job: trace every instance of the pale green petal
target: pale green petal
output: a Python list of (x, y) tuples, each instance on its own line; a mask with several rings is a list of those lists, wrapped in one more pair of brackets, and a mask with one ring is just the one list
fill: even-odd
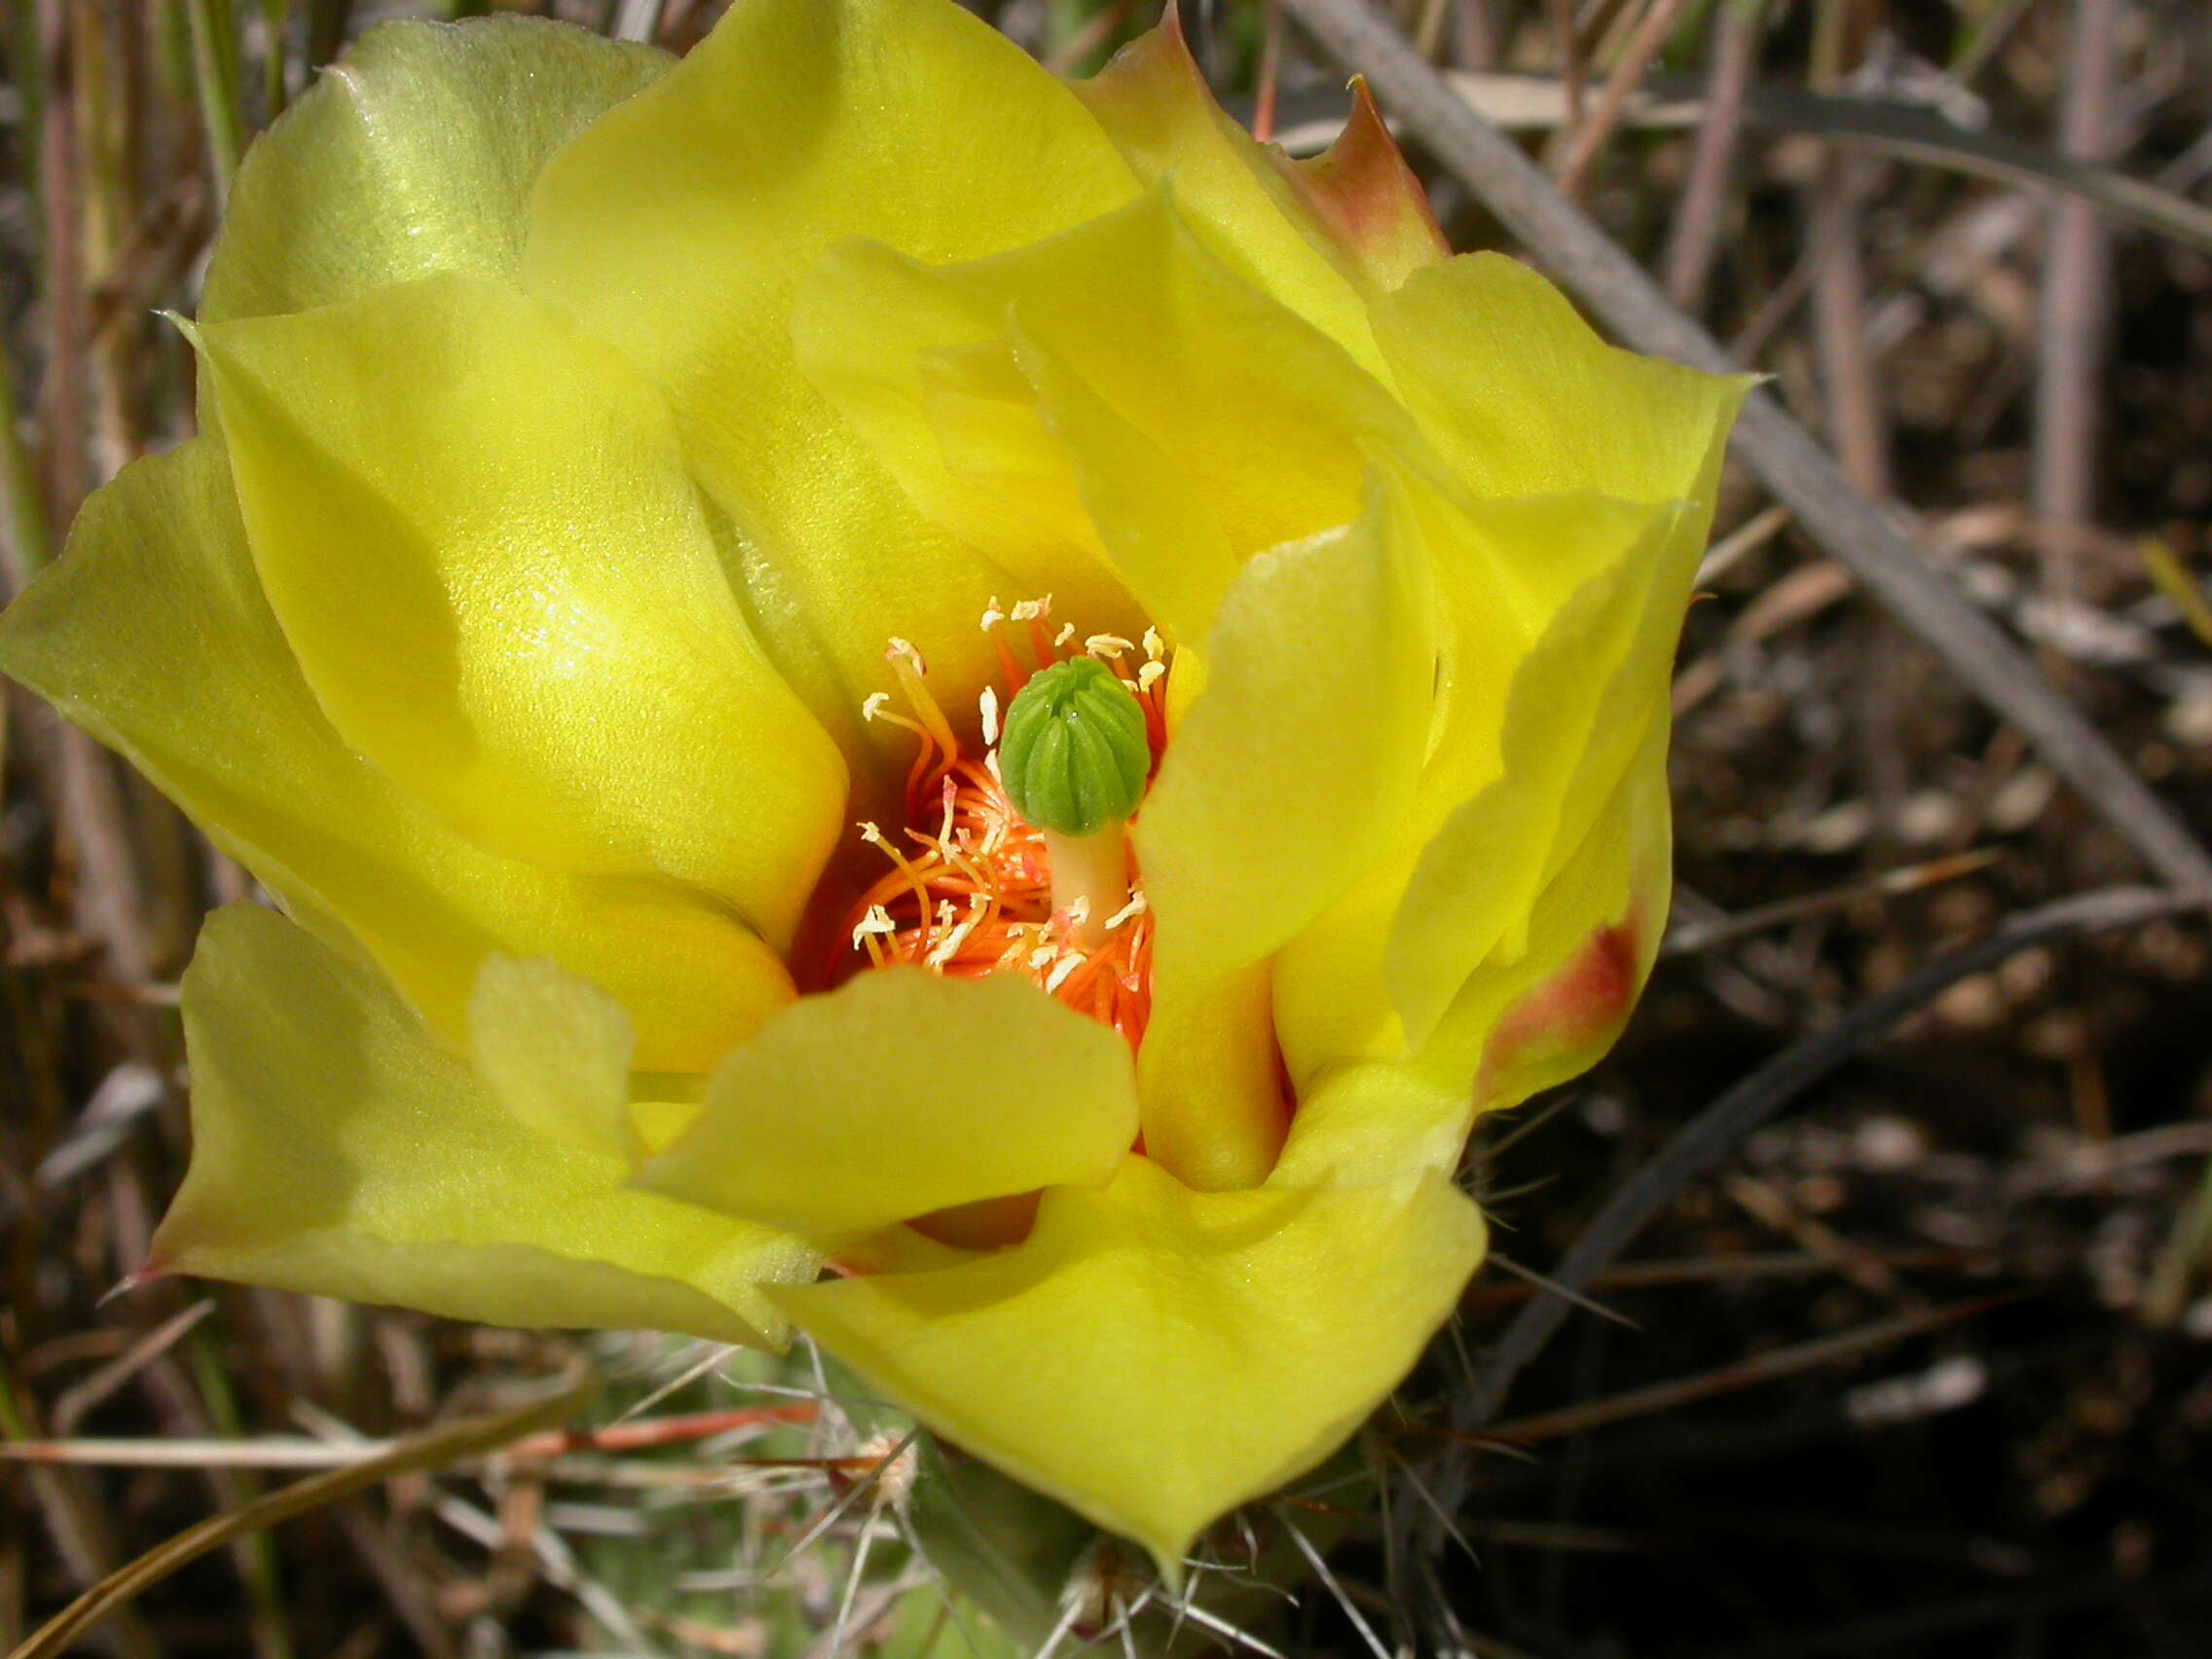
[(547, 157), (609, 108), (658, 78), (674, 59), (650, 48), (615, 43), (567, 24), (532, 18), (495, 17), (458, 26), (406, 20), (372, 28), (251, 146), (240, 168), (205, 279), (200, 317), (204, 322), (301, 311), (445, 270), (502, 276), (513, 272), (524, 240), (530, 188)]
[[(854, 756), (868, 750), (856, 719), (863, 699), (889, 684), (880, 660), (888, 634), (913, 640), (948, 684), (979, 686), (993, 662), (977, 623), (987, 601), (1057, 595), (1063, 616), (1078, 612), (1066, 571), (1046, 557), (1003, 566), (961, 546), (928, 522), (798, 371), (789, 331), (795, 294), (825, 250), (859, 235), (929, 263), (961, 261), (1025, 244), (1113, 206), (1135, 192), (1130, 173), (1077, 99), (1002, 36), (946, 0), (740, 0), (707, 40), (656, 86), (610, 114), (554, 159), (538, 184), (523, 279), (635, 359), (675, 406), (697, 473), (742, 533), (741, 596), (766, 647)], [(883, 754), (903, 769), (906, 752), (896, 744)]]
[(314, 927), (342, 928), (361, 943), (451, 1042), (460, 1043), (479, 965), (489, 953), (550, 957), (603, 987), (634, 1016), (642, 1065), (703, 1072), (792, 992), (781, 962), (729, 913), (665, 882), (567, 875), (500, 857), (461, 836), (342, 742), (311, 694), (257, 584), (220, 445), (203, 438), (129, 467), (84, 506), (64, 552), (0, 618), (0, 667), (45, 694), (63, 714), (123, 754)]
[(1055, 1185), (1105, 1185), (1138, 1129), (1133, 1066), (1123, 1040), (1015, 977), (963, 981), (902, 968), (863, 974), (833, 992), (803, 998), (769, 1020), (758, 1036), (717, 1068), (693, 1126), (639, 1172), (641, 1185), (691, 1201), (821, 1236), (868, 1231), (936, 1210)]
[(779, 949), (786, 944), (843, 819), (844, 769), (835, 749), (753, 645), (724, 579), (667, 412), (615, 350), (579, 335), (554, 313), (485, 278), (447, 274), (309, 313), (230, 323), (203, 330), (255, 567), (311, 686), (344, 737), (464, 831), (512, 856), (573, 873), (668, 878), (723, 903)]
[(203, 1274), (517, 1326), (652, 1327), (734, 1342), (780, 1345), (785, 1331), (761, 1285), (810, 1279), (818, 1260), (794, 1241), (757, 1226), (621, 1187), (628, 1166), (618, 1158), (537, 1132), (506, 1112), (466, 1065), (441, 1049), (385, 982), (270, 911), (240, 905), (210, 917), (185, 984), (184, 1012), (193, 1084), (194, 1157), (184, 1184), (153, 1242), (149, 1272)]
[(606, 992), (543, 958), (522, 960), (495, 953), (484, 961), (468, 1010), (469, 1051), (479, 1077), (494, 1099), (534, 1131), (607, 1155), (631, 1158), (643, 1138), (633, 1127), (629, 1088), (634, 1043), (629, 1017)]
[(1105, 1193), (1057, 1188), (1046, 1194), (1033, 1235), (1021, 1245), (933, 1272), (870, 1275), (774, 1291), (775, 1299), (826, 1348), (946, 1437), (1104, 1527), (1141, 1542), (1173, 1578), (1196, 1532), (1232, 1507), (1280, 1487), (1333, 1452), (1402, 1378), (1452, 1307), (1484, 1247), (1482, 1219), (1467, 1198), (1433, 1174), (1376, 1189), (1195, 1195), (1144, 1159), (1131, 1159)]
[(1605, 346), (1551, 283), (1503, 255), (1465, 255), (1415, 275), (1374, 306), (1376, 331), (1407, 399), (1430, 437), (1476, 494), (1506, 497), (1592, 493), (1639, 502), (1711, 500), (1710, 473), (1749, 380), (1705, 374)]
[[(1381, 488), (1355, 524), (1253, 558), (1228, 592), (1206, 647), (1207, 682), (1169, 748), (1133, 833), (1156, 920), (1154, 1032), (1144, 1051), (1148, 1145), (1173, 1092), (1152, 1088), (1153, 1068), (1173, 1066), (1182, 1021), (1203, 1022), (1203, 1004), (1242, 971), (1269, 956), (1347, 891), (1389, 846), (1412, 799), (1428, 734), (1436, 648), (1432, 598), (1419, 551), (1394, 492)], [(1233, 1135), (1252, 1126), (1220, 1113), (1160, 1129), (1164, 1145), (1205, 1134)]]

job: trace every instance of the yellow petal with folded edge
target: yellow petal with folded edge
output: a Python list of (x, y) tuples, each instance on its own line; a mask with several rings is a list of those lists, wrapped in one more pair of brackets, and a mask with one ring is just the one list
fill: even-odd
[(1375, 327), (1408, 404), (1437, 447), (1477, 494), (1506, 497), (1591, 493), (1642, 502), (1710, 499), (1709, 472), (1750, 379), (1717, 377), (1605, 346), (1550, 282), (1505, 256), (1481, 252), (1417, 274), (1374, 304)]
[(1606, 801), (1654, 718), (1664, 719), (1668, 673), (1705, 516), (1664, 507), (1650, 513), (1616, 564), (1578, 592), (1516, 671), (1501, 723), (1501, 762), (1498, 780), (1452, 808), (1422, 848), (1404, 887), (1385, 953), (1384, 978), (1411, 1044), (1421, 1044), (1469, 972), (1493, 951), (1508, 962), (1524, 950), (1535, 897)]
[(1656, 958), (1670, 905), (1672, 841), (1666, 771), (1669, 726), (1662, 714), (1646, 727), (1635, 756), (1578, 845), (1567, 851), (1530, 909), (1528, 948), (1513, 962), (1484, 964), (1470, 975), (1411, 1065), (1438, 1082), (1475, 1077), (1474, 1101), (1479, 1110), (1501, 1109), (1589, 1069), (1611, 1045), (1625, 1024)]
[(1447, 1175), (1455, 1168), (1477, 1113), (1508, 1107), (1581, 1073), (1599, 1060), (1625, 1024), (1651, 968), (1665, 925), (1671, 882), (1665, 761), (1667, 724), (1663, 718), (1648, 721), (1629, 766), (1579, 844), (1570, 849), (1532, 903), (1527, 950), (1511, 961), (1486, 963), (1469, 975), (1425, 1047), (1405, 1063), (1357, 1062), (1329, 1068), (1303, 1089), (1293, 1129), (1269, 1184), (1290, 1186), (1359, 1184), (1425, 1167)]
[(669, 878), (710, 895), (783, 947), (843, 819), (844, 767), (834, 748), (755, 647), (724, 579), (670, 418), (620, 354), (493, 280), (450, 273), (298, 315), (250, 319), (203, 330), (256, 568), (309, 682), (344, 737), (466, 832), (514, 857), (579, 873)]
[(618, 1158), (631, 1159), (643, 1140), (628, 1097), (634, 1042), (629, 1017), (606, 992), (543, 958), (521, 960), (495, 953), (482, 964), (468, 1010), (469, 1051), (479, 1076), (494, 1098), (535, 1132)]
[(1102, 1185), (1111, 1177), (1137, 1132), (1132, 1061), (1122, 1039), (1015, 976), (953, 980), (911, 967), (863, 973), (835, 991), (804, 998), (770, 1019), (757, 1037), (718, 1066), (692, 1126), (639, 1170), (638, 1182), (648, 1189), (815, 1235), (866, 1232), (939, 1209), (1054, 1185)]
[(1149, 184), (1171, 178), (1180, 207), (1210, 253), (1336, 341), (1364, 367), (1386, 378), (1388, 370), (1375, 341), (1361, 290), (1359, 263), (1305, 200), (1277, 155), (1254, 140), (1215, 100), (1170, 9), (1168, 19), (1128, 45), (1097, 75), (1071, 85), (1140, 178)]
[(523, 244), (530, 188), (548, 157), (613, 105), (656, 80), (674, 60), (647, 47), (613, 42), (568, 24), (533, 18), (492, 17), (458, 26), (404, 19), (368, 29), (248, 150), (239, 170), (208, 269), (200, 314), (203, 323), (300, 311), (450, 269), (500, 276), (513, 272)]
[(1146, 1159), (1131, 1158), (1106, 1191), (1048, 1190), (1032, 1235), (1020, 1245), (938, 1271), (855, 1277), (770, 1293), (825, 1348), (950, 1440), (1152, 1552), (1172, 1583), (1195, 1533), (1233, 1506), (1274, 1490), (1326, 1457), (1399, 1382), (1452, 1307), (1484, 1247), (1483, 1221), (1468, 1199), (1433, 1174), (1378, 1188), (1196, 1195)]
[(1226, 1143), (1218, 1157), (1177, 1168), (1195, 1183), (1201, 1168), (1242, 1169), (1246, 1185), (1263, 1177), (1279, 1142), (1280, 1117), (1270, 1101), (1210, 1110), (1163, 1082), (1180, 1065), (1207, 1066), (1178, 1049), (1218, 1025), (1203, 1018), (1202, 1004), (1244, 970), (1272, 953), (1348, 889), (1389, 843), (1412, 796), (1428, 734), (1435, 645), (1431, 588), (1394, 490), (1379, 483), (1362, 517), (1348, 527), (1267, 552), (1248, 562), (1223, 601), (1205, 650), (1207, 686), (1186, 716), (1132, 830), (1156, 924), (1154, 1026), (1141, 1056), (1148, 1143), (1162, 1113), (1187, 1107), (1199, 1121), (1161, 1127), (1164, 1145), (1214, 1137)]
[[(852, 756), (875, 753), (856, 721), (862, 700), (885, 684), (881, 657), (887, 631), (912, 640), (948, 682), (976, 686), (990, 679), (994, 660), (976, 624), (987, 600), (1054, 594), (1062, 616), (1104, 615), (1118, 601), (1110, 578), (1042, 557), (1001, 565), (960, 546), (926, 521), (797, 370), (788, 326), (796, 288), (825, 250), (855, 235), (931, 263), (965, 260), (1027, 243), (1118, 204), (1136, 189), (1128, 170), (1076, 98), (1006, 39), (947, 0), (743, 0), (671, 74), (605, 118), (552, 161), (537, 184), (523, 280), (637, 360), (676, 409), (695, 469), (746, 540), (736, 569), (743, 600), (766, 648)], [(879, 732), (881, 766), (903, 772), (906, 749)]]
[(360, 942), (450, 1042), (461, 1044), (479, 964), (489, 952), (554, 957), (634, 1012), (641, 1063), (702, 1072), (793, 992), (780, 960), (723, 909), (664, 882), (567, 875), (501, 857), (462, 837), (339, 739), (307, 686), (257, 583), (220, 444), (205, 437), (129, 466), (85, 505), (64, 552), (0, 617), (0, 667), (45, 694), (70, 719), (120, 752), (317, 930), (343, 930)]
[(373, 970), (350, 962), (272, 911), (237, 905), (210, 918), (184, 985), (184, 1014), (193, 1079), (194, 1156), (183, 1186), (154, 1240), (148, 1271), (189, 1272), (518, 1326), (653, 1327), (732, 1342), (778, 1346), (786, 1333), (763, 1283), (804, 1281), (818, 1267), (812, 1251), (764, 1228), (624, 1188), (622, 1160), (536, 1132), (510, 1115), (462, 1062), (444, 1051)]
[[(1541, 564), (1545, 588), (1573, 592), (1603, 578), (1619, 587), (1618, 570), (1648, 545), (1654, 515), (1674, 512), (1586, 496), (1456, 501), (1418, 479), (1400, 478), (1398, 485), (1437, 583), (1439, 646), (1434, 714), (1419, 782), (1387, 852), (1369, 866), (1357, 885), (1285, 946), (1276, 963), (1275, 1015), (1285, 1058), (1302, 1088), (1323, 1068), (1354, 1058), (1396, 1059), (1405, 1053), (1405, 1031), (1385, 980), (1384, 960), (1393, 922), (1425, 848), (1456, 812), (1487, 790), (1501, 791), (1523, 818), (1542, 816), (1554, 802), (1526, 799), (1517, 783), (1506, 783), (1507, 706), (1558, 601), (1520, 576), (1521, 568)], [(1456, 873), (1506, 911), (1534, 889), (1506, 882), (1489, 865), (1465, 865)], [(1631, 623), (1627, 612), (1604, 611), (1623, 636)], [(1525, 739), (1514, 750), (1519, 766), (1531, 763)], [(1442, 994), (1448, 999), (1466, 970), (1463, 962)], [(1601, 682), (1606, 664), (1593, 661), (1588, 668)]]

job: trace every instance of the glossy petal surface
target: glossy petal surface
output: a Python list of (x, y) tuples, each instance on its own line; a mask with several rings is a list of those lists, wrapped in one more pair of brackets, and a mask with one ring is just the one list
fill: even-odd
[(674, 60), (646, 47), (615, 43), (569, 25), (533, 18), (496, 17), (457, 25), (399, 20), (370, 30), (250, 147), (240, 168), (205, 281), (200, 316), (203, 323), (301, 311), (445, 270), (509, 276), (521, 255), (531, 187), (547, 158), (609, 108), (656, 80)]
[(243, 905), (211, 917), (185, 983), (185, 1015), (193, 1075), (194, 1158), (184, 1185), (154, 1241), (151, 1267), (429, 1310), (452, 1316), (527, 1326), (656, 1326), (732, 1342), (780, 1343), (783, 1327), (760, 1283), (810, 1278), (816, 1259), (793, 1241), (753, 1225), (622, 1187), (623, 1161), (541, 1133), (507, 1113), (466, 1066), (440, 1048), (378, 976), (323, 947), (284, 918)]
[(244, 320), (203, 331), (256, 568), (307, 679), (342, 735), (464, 831), (512, 856), (572, 873), (665, 877), (712, 896), (780, 947), (786, 940), (843, 816), (843, 766), (833, 747), (755, 648), (725, 583), (666, 411), (620, 356), (539, 307), (484, 278), (445, 275), (298, 315)]
[(947, 979), (912, 968), (864, 974), (832, 992), (807, 997), (777, 1015), (716, 1070), (692, 1128), (640, 1170), (641, 1184), (680, 1198), (821, 1236), (865, 1232), (939, 1209), (1054, 1185), (1103, 1185), (1119, 1165), (1137, 1129), (1135, 1088), (1128, 1051), (1119, 1038), (1016, 978)]
[(866, 748), (856, 721), (862, 699), (886, 683), (880, 661), (887, 633), (908, 638), (955, 683), (981, 683), (990, 660), (976, 621), (992, 594), (1023, 599), (1052, 592), (1076, 614), (1075, 573), (1042, 560), (1001, 565), (958, 545), (920, 515), (797, 369), (788, 322), (797, 287), (826, 249), (863, 236), (930, 264), (965, 260), (1020, 245), (1090, 217), (1134, 194), (1132, 177), (1079, 101), (1009, 42), (958, 8), (932, 0), (742, 0), (704, 44), (651, 90), (614, 111), (552, 162), (537, 189), (523, 279), (631, 355), (675, 406), (695, 469), (744, 538), (735, 565), (743, 599), (768, 650), (856, 756)]
[(485, 955), (552, 956), (635, 1013), (640, 1064), (703, 1071), (791, 992), (788, 975), (759, 940), (726, 913), (664, 882), (571, 875), (502, 857), (461, 834), (340, 739), (304, 680), (257, 582), (220, 445), (206, 437), (129, 468), (86, 504), (63, 554), (0, 619), (0, 666), (50, 697), (68, 717), (122, 753), (314, 926), (327, 917), (365, 946), (415, 1006), (457, 1044)]
[(1103, 1526), (1141, 1541), (1172, 1575), (1195, 1532), (1224, 1510), (1292, 1479), (1334, 1450), (1398, 1381), (1454, 1304), (1483, 1246), (1483, 1224), (1472, 1203), (1438, 1177), (1369, 1189), (1195, 1195), (1147, 1161), (1132, 1158), (1106, 1191), (1050, 1190), (1026, 1243), (953, 1267), (778, 1289), (773, 1296), (831, 1352), (945, 1435)]

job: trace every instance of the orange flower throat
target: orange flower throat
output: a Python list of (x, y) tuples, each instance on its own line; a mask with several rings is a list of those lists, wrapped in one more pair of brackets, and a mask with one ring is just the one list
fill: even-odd
[[(1064, 843), (1056, 884), (1052, 837), (1021, 818), (1009, 796), (998, 768), (999, 713), (1037, 672), (1082, 654), (1108, 665), (1143, 709), (1153, 772), (1165, 745), (1163, 646), (1154, 632), (1140, 645), (1106, 634), (1077, 642), (1073, 626), (1048, 631), (1049, 599), (1015, 606), (1009, 617), (993, 605), (982, 621), (998, 651), (1005, 690), (987, 686), (978, 698), (983, 750), (971, 754), (925, 682), (926, 666), (912, 645), (895, 639), (886, 654), (908, 713), (893, 711), (888, 695), (871, 696), (863, 713), (909, 728), (920, 745), (904, 788), (904, 823), (896, 838), (871, 822), (861, 825), (860, 834), (891, 864), (852, 903), (832, 942), (831, 980), (863, 968), (907, 964), (958, 977), (1018, 973), (1063, 1003), (1119, 1032), (1133, 1050), (1141, 1043), (1150, 1012), (1153, 925), (1138, 880), (1135, 859), (1119, 828), (1079, 844), (1089, 868), (1077, 872)], [(1027, 644), (1030, 666), (1023, 665), (1015, 643)]]

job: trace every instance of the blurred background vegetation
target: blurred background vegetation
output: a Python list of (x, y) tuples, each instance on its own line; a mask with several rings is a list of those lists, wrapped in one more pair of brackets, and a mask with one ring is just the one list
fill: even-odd
[[(1359, 1652), (1411, 1640), (1495, 1659), (1937, 1654), (2203, 1656), (2212, 1637), (2212, 998), (2201, 921), (2180, 914), (2053, 938), (1921, 988), (1907, 975), (2049, 901), (2141, 880), (2126, 842), (1760, 492), (1733, 472), (1676, 682), (1679, 896), (1667, 956), (1628, 1040), (1599, 1075), (1481, 1133), (1466, 1174), (1500, 1221), (1500, 1262), (1353, 1463), (1213, 1541), (1222, 1592), (1180, 1625), (1181, 1649)], [(164, 1282), (112, 1299), (183, 1168), (187, 1138), (174, 987), (203, 911), (252, 889), (137, 778), (10, 690), (0, 860), (0, 1434), (50, 1452), (0, 1462), (0, 1650), (92, 1583), (204, 1518), (588, 1361), (610, 1382), (583, 1420), (605, 1430), (415, 1471), (232, 1540), (96, 1627), (85, 1648), (126, 1654), (495, 1656), (571, 1651), (760, 1657), (1012, 1651), (919, 1559), (900, 1491), (903, 1429), (816, 1369), (650, 1337), (515, 1334), (226, 1286)], [(2212, 10), (2197, 0), (1407, 0), (1381, 10), (1835, 451), (1860, 490), (1911, 510), (1926, 548), (2202, 837), (2212, 812)], [(188, 312), (240, 150), (363, 27), (437, 8), (368, 0), (8, 0), (0, 107), (0, 598), (36, 574), (92, 487), (192, 428), (188, 353), (158, 309)], [(1815, 1053), (1847, 1012), (1895, 992), (1902, 1015), (1668, 1199), (1569, 1321), (1476, 1437), (1449, 1426), (1493, 1343), (1603, 1203), (1708, 1105), (1773, 1056)], [(1184, 24), (1223, 97), (1294, 148), (1318, 148), (1343, 116), (1345, 70), (1268, 0), (1198, 0)], [(1084, 74), (1156, 18), (1154, 0), (978, 0), (977, 8), (1058, 71)], [(550, 0), (536, 9), (682, 52), (713, 26), (718, 0)], [(1456, 246), (1508, 245), (1481, 196), (1413, 151)], [(1129, 1636), (1087, 1614), (1060, 1646), (1163, 1644), (1159, 1616)], [(1279, 1546), (1293, 1526), (1327, 1555), (1326, 1580), (1291, 1582)], [(1403, 1548), (1452, 1524), (1425, 1592)], [(1245, 1559), (1275, 1563), (1287, 1597), (1239, 1583)]]

